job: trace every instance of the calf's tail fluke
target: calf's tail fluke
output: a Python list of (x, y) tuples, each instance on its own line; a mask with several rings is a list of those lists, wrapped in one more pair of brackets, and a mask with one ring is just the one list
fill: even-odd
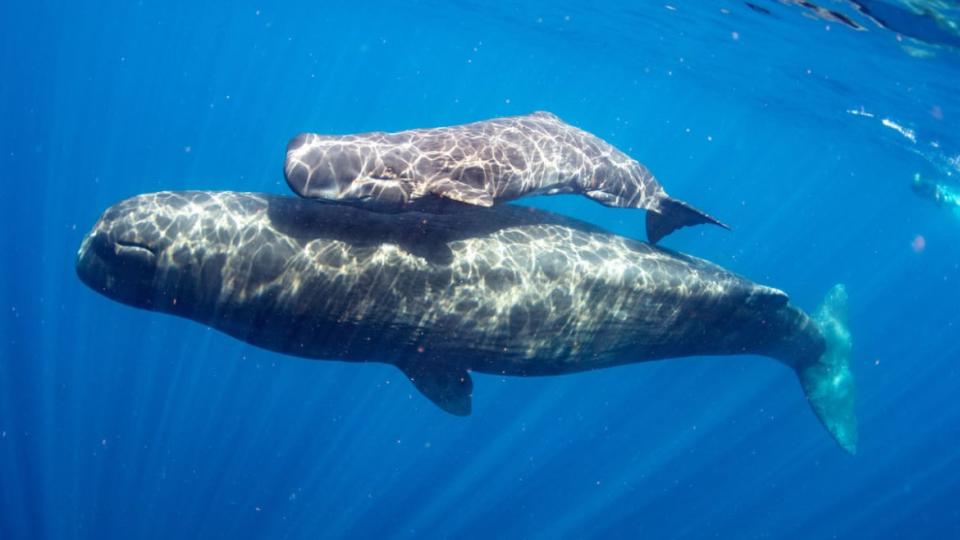
[(857, 422), (855, 412), (855, 382), (850, 366), (852, 343), (851, 336), (847, 326), (847, 292), (841, 283), (831, 289), (813, 318), (826, 343), (825, 353), (816, 361), (796, 364), (794, 366), (805, 394), (816, 415), (840, 446), (851, 454), (855, 454), (857, 445)]
[(646, 229), (649, 242), (654, 244), (664, 237), (676, 230), (683, 227), (701, 224), (713, 224), (729, 230), (729, 226), (720, 221), (680, 200), (667, 197), (659, 201), (659, 210), (648, 210), (646, 216)]

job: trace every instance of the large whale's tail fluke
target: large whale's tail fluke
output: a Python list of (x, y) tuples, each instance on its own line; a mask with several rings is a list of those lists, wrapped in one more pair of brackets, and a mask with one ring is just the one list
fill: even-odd
[(817, 361), (797, 364), (795, 368), (806, 396), (816, 415), (841, 447), (852, 455), (856, 453), (858, 432), (855, 411), (855, 385), (850, 363), (852, 344), (851, 336), (847, 326), (847, 293), (843, 284), (837, 284), (829, 291), (824, 302), (815, 314), (814, 319), (826, 343), (825, 352)]
[(729, 226), (707, 214), (682, 201), (668, 197), (659, 200), (659, 210), (648, 210), (646, 216), (646, 229), (649, 242), (655, 244), (661, 239), (676, 230), (683, 227), (701, 224), (713, 224), (729, 230)]

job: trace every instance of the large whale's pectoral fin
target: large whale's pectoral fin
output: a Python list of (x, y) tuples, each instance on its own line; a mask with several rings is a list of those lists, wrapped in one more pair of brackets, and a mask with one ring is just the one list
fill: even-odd
[(468, 371), (464, 368), (425, 363), (418, 364), (398, 366), (421, 393), (442, 409), (452, 414), (460, 416), (467, 416), (471, 413), (472, 405), (471, 399), (473, 386), (472, 379)]
[(445, 178), (443, 179), (432, 181), (429, 186), (429, 192), (435, 195), (467, 204), (484, 207), (492, 207), (495, 201), (492, 195), (482, 189), (476, 188), (465, 183)]

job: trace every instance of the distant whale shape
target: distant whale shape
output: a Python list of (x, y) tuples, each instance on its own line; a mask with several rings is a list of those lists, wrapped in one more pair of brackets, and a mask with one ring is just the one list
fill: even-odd
[(927, 178), (922, 178), (919, 173), (915, 173), (911, 186), (914, 192), (920, 196), (928, 199), (940, 206), (951, 208), (956, 216), (960, 218), (960, 184), (934, 181)]
[(538, 112), (523, 116), (501, 118), (449, 127), (344, 135), (301, 134), (289, 141), (284, 174), (291, 189), (301, 197), (346, 203), (381, 212), (420, 211), (436, 213), (448, 211), (458, 203), (486, 207), (527, 196), (571, 193), (581, 194), (610, 207), (648, 209), (646, 221), (648, 239), (654, 243), (680, 227), (708, 223), (728, 228), (725, 224), (679, 200), (671, 198), (646, 167), (598, 137), (565, 123), (552, 113)]
[(893, 2), (882, 0), (851, 0), (852, 4), (862, 13), (879, 25), (899, 35), (906, 36), (933, 45), (943, 45), (960, 49), (960, 24), (957, 20), (957, 2), (946, 2), (935, 0), (916, 0)]
[(77, 261), (77, 274), (91, 289), (128, 305), (192, 319), (259, 347), (306, 358), (394, 364), (406, 374), (420, 392), (449, 413), (464, 415), (471, 413), (472, 372), (524, 376), (566, 374), (638, 362), (695, 355), (757, 354), (773, 357), (794, 369), (817, 416), (844, 449), (855, 452), (854, 382), (849, 367), (850, 342), (845, 323), (845, 292), (836, 286), (814, 321), (790, 303), (783, 292), (752, 282), (708, 262), (609, 233), (579, 221), (511, 205), (432, 216), (418, 213), (387, 214), (293, 198), (226, 192), (166, 192), (133, 197), (109, 208), (82, 242)]

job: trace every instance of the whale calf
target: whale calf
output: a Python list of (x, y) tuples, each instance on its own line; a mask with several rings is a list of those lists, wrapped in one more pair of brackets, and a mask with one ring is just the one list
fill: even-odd
[(287, 146), (285, 176), (289, 187), (301, 197), (347, 203), (382, 212), (417, 211), (445, 212), (457, 203), (486, 207), (527, 196), (571, 193), (582, 194), (607, 206), (648, 209), (646, 223), (648, 239), (654, 243), (680, 227), (708, 223), (728, 228), (725, 224), (679, 200), (671, 198), (647, 168), (600, 138), (566, 123), (549, 112), (538, 112), (523, 116), (507, 117), (449, 127), (335, 136), (306, 133), (294, 137)]
[(750, 281), (709, 262), (613, 234), (588, 224), (549, 213), (512, 205), (435, 215), (416, 213), (387, 214), (297, 198), (227, 192), (164, 192), (133, 197), (108, 208), (82, 242), (75, 267), (81, 280), (95, 291), (128, 305), (189, 318), (257, 346), (284, 354), (314, 359), (390, 363), (402, 370), (420, 392), (449, 413), (464, 415), (471, 413), (472, 373), (525, 376), (566, 374), (638, 362), (696, 355), (756, 354), (775, 358), (794, 370), (815, 413), (843, 449), (854, 452), (857, 437), (844, 290), (838, 285), (814, 319), (792, 305), (783, 292)]

